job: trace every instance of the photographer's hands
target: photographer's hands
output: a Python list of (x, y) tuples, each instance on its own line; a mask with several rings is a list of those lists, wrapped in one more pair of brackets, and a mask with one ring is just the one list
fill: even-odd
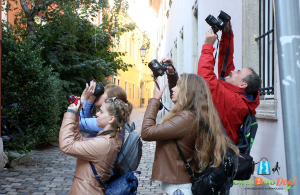
[(79, 110), (80, 112), (81, 108), (82, 110), (83, 104), (80, 100), (80, 98), (76, 97), (79, 99), (77, 105), (75, 104), (74, 103), (69, 105), (68, 109), (75, 111), (77, 114)]
[(96, 82), (92, 80), (91, 82), (90, 80), (90, 87), (87, 82), (86, 84), (86, 87), (83, 92), (81, 96), (81, 99), (88, 100), (88, 102), (93, 103), (96, 98), (97, 97), (93, 95), (95, 90), (96, 84)]
[(206, 37), (205, 42), (203, 43), (207, 44), (214, 45), (215, 42), (217, 38), (217, 36), (213, 31), (212, 29), (207, 30), (209, 31), (205, 31)]
[[(164, 62), (170, 62), (174, 67), (173, 60), (169, 58), (162, 58), (162, 60), (161, 65), (163, 61)], [(173, 67), (169, 66), (167, 68), (167, 73), (172, 74), (174, 73), (174, 71)]]
[(154, 96), (153, 97), (159, 100), (160, 100), (164, 91), (167, 86), (166, 83), (163, 88), (160, 90), (158, 89), (156, 85), (155, 84), (154, 92)]
[(223, 30), (222, 32), (225, 33), (227, 33), (231, 31), (232, 27), (231, 22), (229, 21), (226, 26)]

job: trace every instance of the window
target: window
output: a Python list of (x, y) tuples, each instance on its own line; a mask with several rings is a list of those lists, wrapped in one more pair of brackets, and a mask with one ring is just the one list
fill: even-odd
[(116, 84), (116, 78), (114, 76), (113, 80), (113, 84)]
[[(256, 110), (256, 117), (259, 118), (277, 120), (277, 95), (276, 86), (278, 82), (277, 77), (277, 68), (278, 66), (276, 40), (274, 30), (275, 19), (274, 17), (273, 0), (259, 0), (256, 6), (249, 9), (250, 0), (243, 6), (243, 12), (247, 15), (251, 15), (259, 20), (256, 22), (249, 21), (242, 24), (243, 37), (242, 50), (242, 68), (250, 67), (254, 69), (260, 76), (262, 80), (262, 83), (260, 91), (260, 104)], [(252, 37), (256, 37), (254, 41)]]
[(133, 40), (132, 45), (133, 45), (132, 48), (133, 52), (132, 50), (133, 58), (134, 60), (135, 58), (135, 44)]
[(275, 24), (274, 18), (273, 1), (269, 0), (260, 0), (259, 5), (260, 3), (259, 16), (260, 20), (259, 21), (259, 36), (255, 39), (259, 44), (259, 74), (262, 80), (262, 87), (260, 90), (260, 95), (265, 97), (263, 99), (274, 98), (274, 75), (275, 43), (274, 22)]
[(129, 82), (129, 99), (131, 99), (131, 82)]
[(127, 81), (125, 81), (125, 91), (127, 95)]
[(135, 84), (133, 82), (133, 94), (132, 99), (135, 99)]
[(127, 40), (127, 33), (125, 36), (125, 51), (127, 54), (128, 50), (128, 46), (127, 43), (128, 45)]
[(133, 57), (132, 56), (132, 39), (130, 37), (129, 42), (129, 56)]
[(118, 86), (120, 86), (120, 79), (118, 79)]
[(138, 86), (137, 90), (138, 89), (137, 94), (137, 96), (138, 94), (137, 99), (140, 99), (139, 94), (140, 96), (139, 92), (139, 88), (140, 89), (138, 84), (137, 88)]

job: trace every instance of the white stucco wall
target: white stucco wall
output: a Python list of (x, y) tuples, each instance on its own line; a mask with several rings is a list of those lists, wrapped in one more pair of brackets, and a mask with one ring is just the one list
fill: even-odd
[[(199, 59), (205, 38), (205, 31), (211, 28), (205, 21), (206, 17), (211, 14), (217, 17), (221, 9), (232, 17), (231, 21), (234, 34), (234, 61), (236, 69), (243, 68), (242, 62), (243, 50), (244, 41), (250, 41), (243, 38), (243, 9), (248, 10), (251, 15), (251, 9), (255, 8), (255, 14), (258, 5), (257, 0), (254, 2), (246, 0), (227, 0), (223, 1), (215, 0), (208, 1), (202, 0), (198, 0), (198, 20), (197, 29), (195, 29), (195, 18), (192, 12), (192, 8), (196, 0), (184, 0), (186, 1), (173, 0), (170, 9), (168, 0), (165, 11), (164, 0), (163, 0), (158, 17), (161, 29), (159, 32), (163, 32), (163, 40), (158, 32), (158, 43), (160, 43), (157, 54), (158, 60), (168, 55), (172, 49), (173, 55), (172, 59), (175, 61), (175, 67), (179, 73), (185, 72), (190, 73), (196, 73), (197, 69), (197, 62), (195, 63), (192, 56), (195, 52), (193, 49), (193, 45), (198, 42), (197, 60)], [(293, 178), (287, 178), (283, 128), (281, 100), (280, 95), (280, 87), (278, 83), (276, 86), (277, 94), (277, 120), (258, 119), (258, 130), (251, 153), (255, 162), (258, 163), (263, 157), (267, 158), (270, 164), (271, 175), (257, 175), (258, 165), (257, 163), (254, 174), (250, 180), (254, 180), (258, 176), (265, 180), (272, 180), (276, 181), (277, 176), (286, 179), (295, 179)], [(267, 190), (263, 189), (253, 190), (246, 190), (246, 185), (235, 185), (231, 190), (230, 194), (239, 195), (246, 194), (250, 195), (255, 194), (288, 194), (288, 190), (285, 189), (285, 186), (278, 186), (284, 190)], [(171, 105), (169, 95), (165, 95), (164, 105), (167, 106)], [(277, 161), (280, 168), (279, 175), (276, 171), (273, 175), (272, 170), (275, 166)], [(166, 83), (166, 76), (158, 78), (161, 86)], [(257, 61), (258, 56), (252, 56), (248, 58), (253, 63)], [(180, 31), (183, 26), (183, 41), (180, 37)], [(166, 12), (169, 8), (169, 18), (165, 17)], [(177, 40), (177, 48), (175, 48), (174, 40)], [(278, 187), (273, 185), (269, 186), (260, 186), (263, 187)], [(217, 34), (221, 39), (221, 31)], [(164, 111), (159, 114), (162, 115), (167, 112)], [(258, 28), (257, 22), (253, 25)], [(217, 74), (217, 66), (215, 66), (215, 71)], [(256, 60), (251, 60), (251, 57), (256, 58)], [(197, 39), (195, 39), (195, 32), (197, 35)], [(257, 36), (252, 33), (251, 36)], [(174, 55), (174, 49), (177, 52)], [(248, 36), (246, 32), (244, 36)], [(181, 49), (181, 41), (183, 46)], [(277, 78), (279, 77), (277, 70)], [(215, 43), (215, 48), (218, 46)]]

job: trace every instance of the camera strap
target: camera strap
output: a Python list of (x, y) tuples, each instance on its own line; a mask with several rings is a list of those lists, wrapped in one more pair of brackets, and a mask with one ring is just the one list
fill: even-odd
[[(215, 54), (215, 58), (214, 67), (215, 65), (216, 59), (218, 51), (219, 45), (219, 38), (218, 38), (217, 39), (218, 43), (217, 44), (217, 49)], [(218, 37), (218, 34), (217, 36)]]
[[(223, 80), (224, 77), (227, 69), (228, 60), (230, 53), (230, 38), (229, 39), (229, 43), (228, 47), (225, 52), (225, 56), (222, 68), (222, 70), (220, 78), (217, 80)], [(231, 37), (231, 31), (230, 33), (230, 37)]]

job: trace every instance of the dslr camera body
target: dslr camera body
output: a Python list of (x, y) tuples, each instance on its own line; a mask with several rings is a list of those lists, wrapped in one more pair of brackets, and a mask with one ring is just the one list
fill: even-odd
[(215, 34), (220, 30), (223, 30), (226, 26), (228, 23), (229, 21), (230, 23), (231, 16), (226, 13), (225, 12), (221, 10), (219, 15), (218, 17), (219, 19), (217, 20), (214, 16), (213, 17), (210, 13), (205, 20), (211, 27)]
[[(104, 87), (101, 82), (97, 83), (96, 82), (95, 92), (94, 90), (94, 95), (97, 97), (99, 97), (103, 94), (105, 90), (104, 91)], [(93, 81), (97, 82), (96, 81), (95, 79), (91, 79), (88, 81), (87, 82), (90, 87), (90, 82)]]
[(68, 102), (69, 102), (70, 105), (74, 103), (76, 106), (78, 103), (79, 99), (75, 96), (71, 94), (68, 94), (70, 95), (66, 95), (68, 96), (66, 97)]
[(162, 62), (162, 64), (161, 64), (155, 59), (153, 59), (148, 65), (148, 66), (152, 71), (155, 78), (157, 78), (158, 76), (162, 76), (165, 74), (165, 70), (166, 71), (168, 66), (172, 66), (173, 65), (169, 62)]

